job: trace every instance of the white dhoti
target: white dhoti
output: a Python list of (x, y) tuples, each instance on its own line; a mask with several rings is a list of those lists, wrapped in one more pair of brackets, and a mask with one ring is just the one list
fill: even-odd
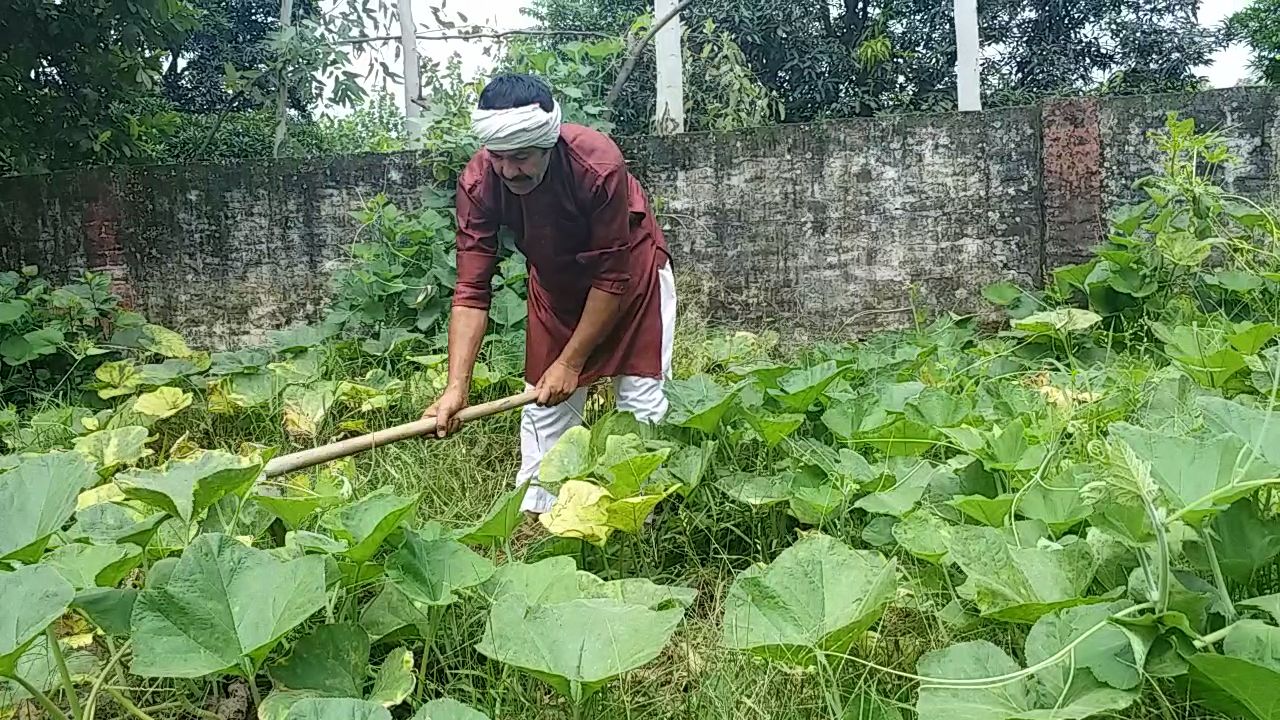
[[(580, 388), (565, 402), (552, 407), (526, 406), (522, 413), (520, 432), (522, 458), (515, 485), (532, 483), (523, 501), (522, 510), (540, 513), (549, 511), (555, 500), (555, 495), (537, 486), (541, 461), (547, 452), (569, 428), (582, 424), (587, 388)], [(665, 416), (668, 405), (663, 389), (664, 379), (629, 376), (620, 376), (612, 379), (618, 410), (631, 413), (642, 422), (657, 423)], [(661, 360), (663, 377), (670, 377), (676, 315), (675, 281), (671, 266), (669, 262), (659, 272), (662, 329)]]

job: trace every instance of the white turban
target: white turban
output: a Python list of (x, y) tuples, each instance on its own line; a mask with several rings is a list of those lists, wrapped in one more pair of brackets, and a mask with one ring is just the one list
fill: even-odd
[(476, 109), (472, 113), (472, 127), (482, 144), (491, 150), (506, 151), (532, 147), (543, 148), (553, 147), (558, 140), (561, 123), (561, 110), (558, 103), (554, 103), (551, 112), (544, 111), (538, 104), (499, 110)]

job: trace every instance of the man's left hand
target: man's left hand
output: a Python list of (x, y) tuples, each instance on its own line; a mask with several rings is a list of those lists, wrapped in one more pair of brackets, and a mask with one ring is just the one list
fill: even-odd
[(560, 404), (574, 394), (578, 388), (580, 370), (558, 359), (546, 371), (535, 387), (538, 393), (537, 406), (552, 406)]

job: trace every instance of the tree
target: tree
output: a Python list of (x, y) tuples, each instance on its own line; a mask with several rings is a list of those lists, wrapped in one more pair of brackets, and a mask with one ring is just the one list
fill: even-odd
[(1280, 84), (1280, 0), (1254, 0), (1252, 4), (1230, 18), (1228, 26), (1231, 36), (1247, 43), (1252, 51), (1252, 68), (1262, 81), (1272, 84)]
[[(225, 79), (228, 65), (240, 71), (256, 70), (265, 73), (274, 57), (267, 41), (270, 34), (279, 30), (280, 0), (189, 0), (200, 13), (200, 26), (183, 38), (183, 43), (172, 47), (163, 80), (164, 94), (179, 111), (201, 113), (250, 110), (258, 106), (257, 99), (245, 93), (235, 94), (227, 89)], [(314, 0), (294, 0), (291, 11), (294, 22), (316, 18), (319, 4)], [(302, 88), (293, 88), (289, 102), (294, 112), (309, 112), (314, 101)]]
[[(788, 120), (948, 109), (955, 104), (953, 4), (936, 0), (700, 0), (687, 11), (684, 23), (693, 27), (709, 19), (734, 38), (760, 81), (782, 99)], [(984, 59), (984, 89), (990, 104), (1025, 102), (1049, 95), (1088, 92), (1145, 92), (1189, 89), (1198, 82), (1191, 69), (1205, 62), (1219, 42), (1215, 34), (1200, 27), (1195, 17), (1201, 0), (984, 0), (979, 3), (980, 27), (987, 55)], [(649, 10), (646, 0), (535, 0), (528, 13), (545, 29), (573, 29), (618, 32), (632, 16)], [(629, 111), (619, 117), (647, 117), (653, 104), (651, 59), (629, 91)], [(686, 82), (695, 87), (703, 80), (687, 72)], [(627, 130), (643, 131), (633, 124)]]
[(151, 119), (127, 112), (127, 103), (154, 91), (160, 74), (163, 49), (177, 45), (196, 24), (196, 13), (182, 0), (84, 0), (54, 3), (43, 0), (10, 0), (0, 18), (0, 148), (0, 173), (42, 171), (87, 162), (115, 162), (136, 155), (136, 139)]

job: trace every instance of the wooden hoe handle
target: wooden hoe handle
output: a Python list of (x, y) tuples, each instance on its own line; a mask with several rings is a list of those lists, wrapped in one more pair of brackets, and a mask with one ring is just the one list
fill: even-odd
[[(268, 479), (406, 439), (428, 435), (436, 431), (437, 423), (435, 418), (427, 418), (395, 426), (363, 435), (273, 458), (266, 465), (264, 472)], [(536, 400), (536, 390), (465, 408), (458, 412), (455, 417), (464, 422), (493, 415), (530, 404)]]

